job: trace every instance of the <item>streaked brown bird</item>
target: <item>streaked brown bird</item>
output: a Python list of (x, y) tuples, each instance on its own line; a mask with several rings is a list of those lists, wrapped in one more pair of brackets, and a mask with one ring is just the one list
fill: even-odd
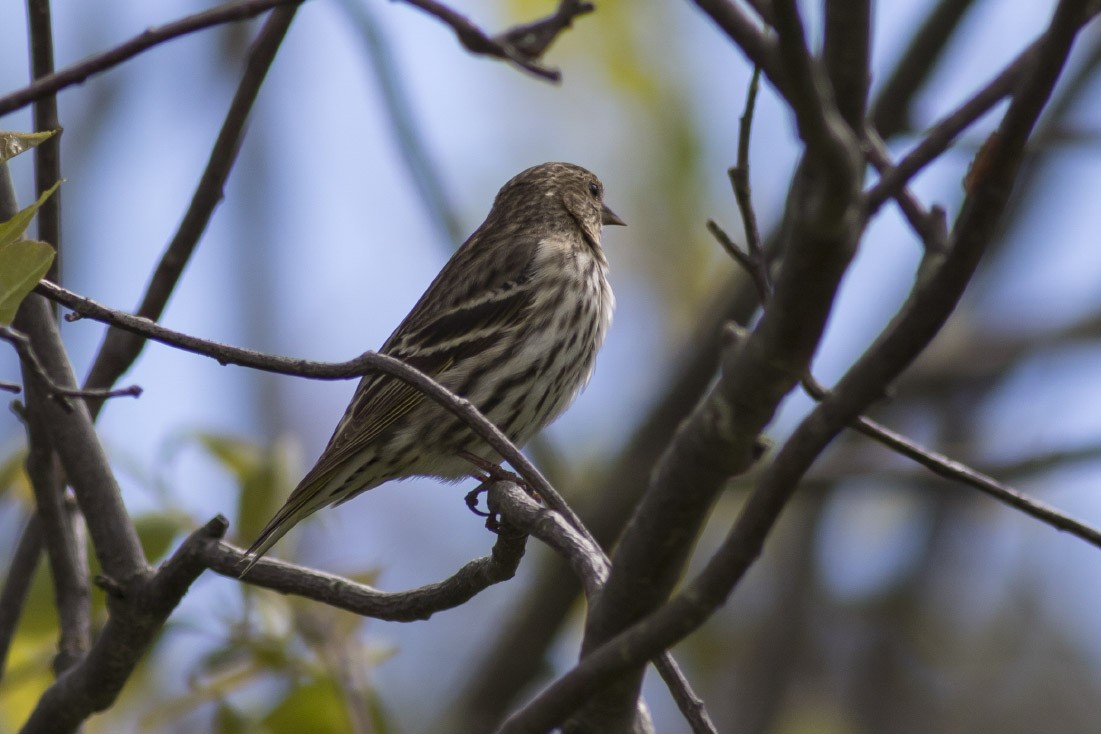
[[(469, 399), (516, 444), (521, 446), (565, 410), (590, 377), (613, 313), (614, 299), (607, 277), (608, 264), (601, 246), (602, 226), (625, 224), (603, 202), (603, 186), (593, 173), (570, 163), (544, 163), (521, 172), (501, 188), (485, 221), (457, 251), (380, 350), (421, 370), (458, 395)], [(383, 375), (365, 375), (323, 453), (248, 551), (250, 567), (295, 524), (325, 506), (340, 503), (390, 480), (429, 475), (453, 481), (470, 475), (473, 467), (465, 452), (497, 464), (501, 458), (458, 419), (405, 383)]]

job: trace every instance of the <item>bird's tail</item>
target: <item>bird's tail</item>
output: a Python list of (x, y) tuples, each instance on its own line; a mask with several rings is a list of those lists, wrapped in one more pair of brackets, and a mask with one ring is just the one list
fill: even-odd
[(246, 551), (246, 564), (241, 574), (242, 577), (249, 572), (271, 547), (283, 537), (294, 525), (320, 508), (316, 500), (319, 493), (309, 491), (309, 486), (301, 486), (293, 492), (288, 500), (264, 528), (256, 540)]

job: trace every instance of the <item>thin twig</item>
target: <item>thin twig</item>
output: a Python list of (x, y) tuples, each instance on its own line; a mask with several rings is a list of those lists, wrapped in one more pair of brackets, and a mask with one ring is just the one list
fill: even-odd
[[(893, 195), (899, 207), (915, 232), (919, 235), (927, 252), (932, 253), (943, 253), (947, 242), (947, 224), (945, 210), (939, 206), (933, 206), (929, 211), (905, 184)], [(895, 168), (885, 144), (876, 131), (868, 124), (864, 131), (865, 151), (868, 159), (882, 178), (892, 172)]]
[(562, 0), (554, 14), (540, 20), (514, 28), (492, 37), (463, 15), (436, 0), (403, 0), (442, 21), (454, 31), (460, 43), (471, 53), (504, 59), (539, 78), (554, 82), (560, 81), (561, 72), (536, 63), (557, 35), (570, 26), (574, 18), (591, 12), (595, 9), (591, 3), (574, 0)]
[(724, 229), (713, 220), (709, 218), (706, 223), (707, 228), (724, 250), (730, 256), (743, 268), (753, 281), (762, 303), (767, 300), (767, 296), (770, 291), (768, 285), (759, 278), (759, 261), (738, 246)]
[(136, 385), (114, 390), (69, 388), (57, 384), (50, 378), (34, 350), (29, 338), (24, 334), (8, 326), (0, 326), (0, 340), (7, 341), (14, 347), (20, 358), (34, 373), (37, 378), (42, 381), (50, 397), (64, 406), (66, 410), (72, 410), (72, 406), (67, 402), (66, 398), (78, 398), (88, 400), (99, 400), (120, 397), (139, 397), (142, 393), (142, 388)]
[[(153, 320), (159, 319), (186, 266), (224, 193), (224, 187), (238, 154), (246, 123), (260, 88), (298, 8), (292, 5), (275, 9), (264, 23), (248, 56), (242, 77), (189, 205), (174, 236), (161, 257), (139, 306), (136, 315)], [(107, 330), (85, 382), (84, 388), (105, 389), (111, 387), (138, 357), (145, 343), (141, 337), (114, 327)], [(89, 410), (94, 420), (103, 405), (103, 401), (89, 401)]]
[[(851, 428), (893, 451), (919, 464), (938, 476), (976, 488), (1000, 502), (1042, 522), (1101, 548), (1101, 531), (1075, 519), (1044, 503), (1029, 497), (1010, 486), (964, 463), (952, 459), (945, 455), (923, 446), (909, 438), (865, 416), (860, 416), (850, 424)], [(818, 401), (825, 399), (830, 392), (810, 376), (802, 383), (808, 395)]]
[(992, 80), (961, 105), (932, 126), (917, 145), (899, 161), (895, 167), (880, 177), (879, 181), (868, 189), (865, 194), (866, 216), (871, 216), (888, 200), (895, 197), (908, 182), (927, 165), (946, 151), (961, 133), (992, 109), (998, 103), (1013, 92), (1014, 88), (1035, 59), (1041, 41), (1037, 40), (1023, 51)]
[(0, 97), (0, 117), (70, 86), (81, 83), (90, 77), (120, 64), (166, 41), (217, 25), (249, 19), (277, 6), (301, 4), (305, 0), (238, 0), (159, 26), (150, 28), (120, 45), (37, 80), (24, 88)]
[(938, 63), (965, 15), (974, 4), (975, 0), (939, 0), (912, 36), (909, 44), (887, 76), (880, 89), (868, 115), (870, 126), (883, 138), (889, 139), (901, 132), (908, 125), (911, 102), (934, 70), (938, 68)]
[(212, 358), (223, 364), (234, 364), (273, 373), (325, 380), (351, 379), (372, 372), (378, 372), (410, 384), (462, 420), (514, 468), (550, 507), (568, 518), (580, 532), (589, 537), (589, 533), (575, 513), (539, 471), (512, 443), (502, 432), (482, 415), (472, 403), (455, 395), (421, 372), (395, 358), (369, 351), (354, 359), (337, 363), (320, 362), (269, 355), (198, 338), (168, 329), (149, 320), (109, 308), (47, 281), (41, 281), (36, 287), (36, 292), (71, 309), (85, 317), (134, 332), (152, 340), (196, 354)]
[[(763, 305), (772, 289), (768, 262), (764, 252), (757, 219), (752, 201), (749, 158), (751, 131), (759, 88), (761, 69), (758, 64), (754, 69), (747, 91), (743, 113), (740, 119), (736, 165), (728, 170), (728, 174), (743, 223), (748, 257), (744, 261), (736, 257), (747, 270), (754, 283)], [(729, 239), (712, 230), (714, 234), (725, 247)]]

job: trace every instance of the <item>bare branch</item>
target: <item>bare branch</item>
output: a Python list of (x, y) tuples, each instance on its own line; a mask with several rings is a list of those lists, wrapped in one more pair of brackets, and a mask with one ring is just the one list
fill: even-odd
[(86, 400), (100, 400), (117, 397), (139, 397), (142, 393), (140, 386), (135, 385), (115, 390), (93, 389), (83, 389), (58, 385), (50, 378), (34, 350), (29, 338), (24, 334), (11, 327), (0, 326), (0, 340), (9, 342), (15, 349), (23, 363), (33, 372), (35, 377), (43, 383), (50, 398), (55, 400), (67, 410), (73, 409), (64, 398), (78, 398)]
[(976, 488), (1000, 502), (1055, 528), (1075, 536), (1101, 549), (1101, 531), (1077, 520), (969, 466), (923, 446), (904, 436), (866, 417), (860, 417), (854, 428), (894, 451), (920, 464), (938, 476)]
[(1041, 39), (1032, 44), (985, 86), (958, 108), (933, 125), (920, 142), (874, 185), (865, 193), (867, 216), (870, 216), (889, 199), (894, 198), (904, 185), (927, 165), (947, 150), (961, 133), (1012, 92), (1024, 73), (1030, 68), (1041, 44)]
[(910, 102), (935, 69), (936, 64), (967, 12), (974, 4), (974, 0), (939, 0), (912, 37), (909, 45), (903, 52), (881, 87), (869, 114), (869, 124), (881, 137), (889, 139), (900, 132), (909, 125)]
[[(122, 501), (119, 488), (86, 408), (78, 402), (63, 408), (54, 401), (38, 401), (39, 412), (48, 428), (54, 450), (58, 453), (87, 521), (97, 556), (105, 573), (123, 587), (146, 572), (147, 567), (135, 529)], [(75, 389), (75, 380), (47, 300), (31, 294), (21, 305), (16, 321), (26, 333), (51, 382), (65, 389)], [(26, 374), (38, 378), (32, 370)]]
[(191, 534), (172, 557), (155, 574), (145, 575), (129, 584), (125, 597), (113, 597), (110, 616), (91, 649), (81, 662), (70, 669), (45, 691), (21, 730), (21, 734), (68, 734), (76, 730), (87, 717), (111, 706), (167, 619), (204, 567), (193, 551), (194, 546), (210, 538), (220, 538), (228, 525), (223, 518), (217, 518)]
[[(157, 265), (137, 312), (137, 316), (154, 320), (159, 319), (216, 207), (223, 197), (224, 187), (238, 154), (246, 122), (261, 85), (297, 10), (296, 4), (275, 9), (262, 27), (249, 54), (243, 75), (188, 208), (174, 236)], [(107, 331), (85, 382), (85, 388), (101, 389), (110, 388), (138, 357), (145, 343), (140, 336), (114, 327)], [(89, 401), (89, 410), (94, 419), (102, 406), (102, 401)]]
[[(907, 186), (903, 185), (897, 192), (894, 197), (907, 220), (921, 239), (926, 250), (933, 253), (943, 252), (947, 244), (947, 226), (945, 210), (937, 205), (928, 211)], [(895, 166), (883, 141), (872, 127), (866, 126), (864, 132), (867, 158), (882, 178), (894, 170)]]
[(274, 559), (263, 558), (244, 576), (240, 575), (248, 559), (246, 552), (214, 537), (207, 537), (193, 544), (189, 551), (196, 560), (217, 573), (256, 586), (313, 600), (363, 616), (390, 621), (406, 622), (429, 619), (435, 613), (459, 606), (490, 586), (512, 578), (525, 551), (526, 535), (499, 534), (491, 555), (472, 560), (446, 580), (404, 592), (385, 592), (335, 576)]
[(494, 481), (489, 485), (488, 505), (491, 511), (498, 513), (507, 521), (507, 526), (538, 538), (567, 560), (576, 576), (580, 579), (586, 596), (591, 598), (599, 592), (607, 579), (610, 563), (598, 545), (580, 534), (554, 511), (541, 506), (514, 483)]
[(695, 0), (695, 4), (702, 9), (731, 40), (741, 48), (752, 64), (762, 69), (766, 75), (778, 89), (783, 90), (786, 82), (780, 73), (777, 46), (775, 38), (767, 34), (758, 22), (754, 21), (750, 16), (731, 0)]
[[(541, 507), (519, 487), (513, 483), (497, 481), (490, 484), (488, 502), (491, 510), (499, 513), (508, 525), (538, 538), (567, 560), (576, 577), (580, 579), (585, 595), (591, 604), (604, 587), (610, 568), (610, 561), (599, 547), (580, 535), (554, 511)], [(707, 713), (702, 701), (694, 692), (670, 653), (665, 650), (652, 661), (661, 674), (679, 708), (695, 734), (717, 734), (717, 730)]]
[[(64, 475), (61, 470), (47, 419), (47, 406), (51, 400), (41, 384), (28, 374), (26, 420), (28, 449), (25, 467), (32, 486), (53, 582), (54, 596), (60, 623), (60, 636), (57, 655), (54, 661), (54, 672), (59, 674), (78, 662), (87, 651), (91, 637), (91, 606), (83, 521), (67, 501)], [(32, 369), (24, 366), (24, 374)]]
[[(60, 139), (63, 133), (58, 116), (56, 95), (50, 94), (37, 99), (34, 106), (34, 128), (36, 132), (59, 131), (34, 149), (36, 191), (39, 196), (61, 179), (60, 150)], [(46, 77), (54, 72), (53, 35), (49, 0), (30, 0), (27, 4), (32, 77), (36, 80)], [(59, 274), (63, 252), (61, 236), (61, 210), (62, 192), (58, 190), (43, 202), (36, 214), (38, 239), (46, 242), (53, 246), (57, 254), (46, 275), (48, 279), (60, 282)]]
[(436, 0), (403, 0), (408, 3), (439, 19), (451, 28), (465, 49), (476, 55), (484, 55), (504, 59), (539, 78), (554, 82), (560, 81), (560, 72), (543, 66), (537, 62), (560, 33), (571, 26), (573, 18), (592, 12), (595, 8), (591, 3), (575, 0), (561, 0), (555, 14), (529, 24), (518, 26), (494, 37), (489, 36), (466, 17)]

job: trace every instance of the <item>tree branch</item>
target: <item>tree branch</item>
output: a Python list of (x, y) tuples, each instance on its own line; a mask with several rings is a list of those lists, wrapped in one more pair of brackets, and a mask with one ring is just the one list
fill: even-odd
[(940, 0), (934, 8), (930, 11), (880, 88), (869, 115), (869, 125), (881, 137), (889, 139), (909, 126), (910, 102), (932, 73), (963, 18), (974, 4), (974, 0)]
[(949, 254), (934, 275), (919, 281), (907, 305), (886, 332), (843, 378), (836, 390), (804, 419), (766, 470), (726, 540), (698, 577), (672, 600), (605, 643), (513, 717), (499, 731), (508, 733), (545, 730), (561, 721), (562, 711), (567, 711), (658, 650), (665, 649), (701, 625), (724, 600), (758, 554), (768, 532), (801, 477), (817, 455), (840, 430), (882, 392), (883, 388), (922, 350), (950, 314), (992, 234), (993, 227), (1004, 206), (1028, 136), (1061, 71), (1075, 37), (1085, 18), (1086, 0), (1063, 0), (1056, 10), (1036, 62), (1006, 114), (998, 134), (999, 143), (957, 221)]
[[(819, 341), (840, 280), (854, 254), (860, 224), (858, 213), (860, 156), (857, 141), (817, 81), (802, 38), (801, 23), (793, 4), (773, 3), (773, 12), (785, 60), (784, 71), (794, 95), (809, 94), (796, 111), (810, 169), (822, 172), (817, 185), (807, 188), (778, 277), (775, 297), (750, 336), (726, 352), (719, 381), (682, 425), (651, 475), (650, 488), (635, 511), (615, 553), (611, 577), (587, 621), (582, 659), (666, 600), (681, 573), (699, 530), (725, 481), (749, 466), (759, 451), (757, 437), (771, 419), (778, 404), (805, 373)], [(580, 731), (616, 731), (624, 727), (641, 684), (641, 670), (636, 668), (590, 702), (570, 724)]]
[(408, 3), (439, 19), (451, 28), (464, 48), (475, 55), (484, 55), (504, 59), (537, 77), (554, 82), (560, 81), (561, 72), (543, 66), (537, 62), (561, 32), (570, 27), (574, 18), (591, 12), (595, 9), (591, 3), (575, 0), (561, 0), (555, 13), (543, 19), (516, 27), (494, 37), (489, 36), (466, 17), (436, 0), (403, 0)]
[(240, 576), (248, 556), (244, 551), (214, 537), (207, 537), (191, 545), (189, 551), (194, 559), (218, 574), (266, 589), (310, 599), (363, 616), (389, 621), (407, 622), (428, 619), (435, 613), (461, 605), (489, 586), (512, 578), (525, 551), (526, 535), (511, 535), (500, 533), (490, 555), (471, 561), (446, 580), (403, 592), (385, 592), (335, 576), (274, 559), (261, 558), (246, 576)]
[[(245, 65), (245, 70), (189, 206), (174, 236), (158, 263), (137, 312), (137, 316), (153, 320), (159, 319), (216, 207), (224, 195), (224, 187), (238, 154), (248, 116), (262, 84), (297, 10), (297, 4), (275, 8), (258, 34)], [(103, 389), (111, 387), (134, 363), (146, 342), (138, 335), (115, 327), (107, 331), (85, 382), (85, 389)], [(103, 405), (103, 400), (91, 400), (87, 406), (94, 419)]]
[(150, 28), (129, 40), (115, 47), (76, 64), (41, 78), (24, 88), (0, 97), (0, 117), (75, 84), (80, 84), (90, 77), (120, 64), (166, 41), (217, 25), (249, 19), (275, 7), (300, 4), (305, 0), (238, 0), (159, 26)]
[(33, 489), (36, 507), (49, 562), (56, 606), (58, 611), (60, 634), (57, 654), (54, 660), (54, 672), (59, 674), (78, 662), (87, 651), (91, 637), (91, 610), (87, 563), (81, 517), (70, 511), (65, 490), (65, 481), (51, 437), (44, 409), (51, 399), (39, 383), (32, 378), (26, 380), (27, 404), (27, 440), (28, 450), (25, 468)]
[[(499, 513), (508, 525), (537, 538), (550, 547), (567, 561), (576, 577), (580, 580), (587, 599), (591, 605), (604, 588), (610, 569), (610, 562), (599, 546), (579, 534), (555, 512), (540, 506), (517, 485), (507, 482), (494, 482), (490, 485), (488, 503), (491, 510)], [(695, 694), (670, 653), (666, 650), (652, 661), (661, 674), (679, 708), (695, 734), (718, 734), (708, 715), (701, 699)]]
[[(593, 498), (590, 509), (581, 508), (585, 522), (606, 549), (616, 538), (646, 489), (652, 467), (671, 439), (673, 431), (700, 400), (701, 386), (710, 383), (720, 356), (720, 342), (715, 337), (727, 322), (749, 323), (758, 301), (747, 281), (738, 272), (717, 287), (710, 304), (703, 309), (696, 328), (674, 352), (680, 357), (660, 399), (628, 440), (625, 449), (609, 463), (588, 492), (579, 493)], [(445, 714), (447, 725), (462, 731), (487, 731), (499, 723), (513, 700), (544, 670), (543, 659), (578, 596), (577, 586), (564, 565), (549, 557), (538, 562), (534, 582), (520, 597), (465, 685), (455, 693), (454, 703)], [(753, 64), (775, 56), (775, 38), (764, 35), (760, 23), (732, 3), (721, 0), (698, 0), (695, 4), (705, 12), (726, 36), (739, 45)], [(889, 83), (879, 92), (875, 105), (908, 111), (919, 88), (935, 66), (925, 61), (911, 65), (918, 71), (904, 74), (913, 84), (888, 97)], [(914, 49), (904, 52), (891, 76), (902, 76), (901, 69), (913, 60)], [(770, 258), (776, 256), (778, 236), (774, 231), (764, 246)], [(884, 123), (878, 128), (883, 138), (899, 134), (901, 128)], [(760, 14), (768, 8), (766, 0), (755, 0), (751, 3)], [(954, 5), (957, 0), (942, 0), (942, 5)], [(793, 201), (788, 210), (798, 207)]]
[[(40, 400), (37, 409), (49, 431), (53, 447), (57, 451), (86, 520), (103, 572), (123, 588), (133, 580), (147, 573), (147, 565), (131, 519), (127, 513), (116, 481), (85, 406), (79, 402), (63, 407), (54, 401)], [(32, 294), (23, 301), (16, 321), (26, 333), (51, 382), (67, 389), (75, 389), (75, 380), (50, 309), (49, 302)], [(28, 381), (37, 377), (33, 371), (27, 371)]]
[(191, 534), (172, 557), (154, 574), (141, 577), (129, 586), (126, 598), (112, 598), (109, 604), (110, 615), (106, 624), (86, 657), (78, 664), (70, 669), (45, 691), (21, 730), (21, 734), (70, 734), (93, 713), (109, 708), (162, 627), (168, 616), (176, 607), (192, 583), (204, 569), (192, 548), (210, 538), (221, 538), (227, 526), (226, 520), (219, 517)]
[(1039, 39), (1022, 52), (992, 80), (958, 108), (933, 125), (918, 144), (898, 162), (896, 166), (882, 175), (877, 183), (865, 193), (867, 216), (871, 216), (889, 199), (894, 197), (923, 168), (946, 151), (960, 134), (984, 115), (1004, 98), (1011, 94), (1025, 72), (1030, 68), (1043, 39)]
[(67, 410), (71, 410), (71, 405), (65, 398), (80, 398), (87, 401), (126, 396), (139, 398), (143, 389), (135, 385), (116, 390), (96, 389), (85, 389), (68, 387), (54, 383), (36, 354), (29, 338), (24, 334), (11, 327), (0, 326), (0, 340), (7, 341), (13, 346), (26, 369), (30, 370), (38, 381), (42, 383), (49, 398), (56, 401)]

